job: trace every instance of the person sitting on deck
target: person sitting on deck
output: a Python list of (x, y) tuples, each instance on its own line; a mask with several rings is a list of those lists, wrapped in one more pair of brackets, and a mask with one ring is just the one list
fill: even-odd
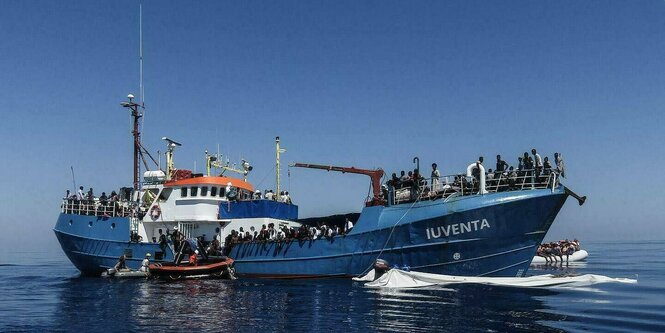
[(196, 250), (190, 255), (188, 263), (190, 267), (191, 266), (197, 266), (198, 264), (198, 256), (199, 252), (200, 251)]

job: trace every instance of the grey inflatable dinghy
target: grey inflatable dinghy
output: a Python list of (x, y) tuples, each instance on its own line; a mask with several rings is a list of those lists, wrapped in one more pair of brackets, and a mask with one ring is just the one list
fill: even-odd
[(118, 271), (113, 268), (111, 268), (106, 270), (106, 271), (102, 273), (102, 277), (117, 278), (146, 278), (150, 275), (149, 274), (148, 272), (129, 270), (130, 269), (122, 269)]

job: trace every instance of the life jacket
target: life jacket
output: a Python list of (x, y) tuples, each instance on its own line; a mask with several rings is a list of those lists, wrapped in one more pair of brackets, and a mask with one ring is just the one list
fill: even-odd
[(197, 255), (194, 253), (192, 253), (189, 258), (189, 265), (192, 266), (197, 266)]

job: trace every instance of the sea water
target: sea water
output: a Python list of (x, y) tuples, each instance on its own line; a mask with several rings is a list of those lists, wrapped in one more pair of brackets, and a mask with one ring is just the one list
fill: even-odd
[(372, 289), (346, 279), (285, 280), (244, 279), (234, 280), (195, 280), (172, 282), (149, 280), (122, 280), (82, 277), (60, 251), (23, 253), (15, 255), (11, 262), (0, 262), (0, 331), (91, 332), (164, 331), (210, 332), (323, 331), (366, 332), (370, 331), (435, 332), (518, 332), (522, 331), (539, 332), (580, 331), (605, 332), (665, 332), (665, 241), (639, 242), (584, 243), (583, 247), (590, 253), (586, 262), (560, 267), (533, 267), (528, 274), (593, 274), (638, 279), (638, 284), (598, 284), (589, 287), (563, 290), (498, 287), (471, 284), (414, 289)]

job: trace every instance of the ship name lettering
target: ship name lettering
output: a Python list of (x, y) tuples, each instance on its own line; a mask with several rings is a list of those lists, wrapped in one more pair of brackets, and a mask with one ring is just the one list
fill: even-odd
[(457, 235), (470, 232), (475, 232), (486, 228), (490, 228), (490, 225), (487, 219), (477, 220), (467, 222), (451, 224), (445, 226), (440, 226), (433, 228), (426, 228), (427, 239), (434, 239), (442, 237), (448, 237), (452, 234), (453, 235)]

